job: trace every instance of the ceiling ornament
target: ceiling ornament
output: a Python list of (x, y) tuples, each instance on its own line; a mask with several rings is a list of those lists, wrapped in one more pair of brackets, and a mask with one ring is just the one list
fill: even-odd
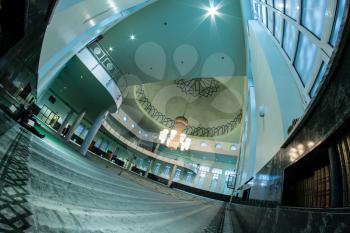
[(123, 95), (123, 97), (126, 97), (128, 93), (127, 92), (127, 83), (125, 79), (123, 81), (124, 74), (122, 70), (117, 66), (108, 52), (106, 48), (105, 48), (97, 41), (95, 41), (87, 46), (87, 47), (91, 53), (96, 59), (98, 62), (109, 75), (118, 86), (118, 87)]
[(200, 97), (198, 98), (205, 97), (210, 97), (217, 93), (219, 90), (220, 86), (220, 82), (213, 78), (194, 78), (196, 79), (192, 79), (188, 80), (184, 79), (175, 80), (175, 83), (177, 87), (181, 89), (181, 91), (187, 95), (190, 95), (194, 97)]
[(175, 120), (175, 129), (170, 130), (168, 129), (163, 129), (159, 134), (159, 139), (160, 143), (164, 144), (169, 148), (172, 150), (177, 150), (179, 147), (181, 151), (189, 150), (192, 141), (184, 132), (188, 124), (188, 120), (183, 116), (177, 116)]
[[(243, 115), (242, 108), (232, 115), (232, 120), (231, 120), (225, 124), (214, 127), (197, 127), (189, 125), (188, 124), (184, 132), (188, 135), (200, 137), (213, 137), (218, 136), (225, 135), (236, 129), (240, 125)], [(176, 123), (174, 119), (168, 117), (157, 109), (155, 106), (153, 106), (149, 99), (146, 95), (143, 86), (138, 86), (140, 87), (136, 87), (136, 99), (143, 109), (147, 112), (150, 117), (167, 128), (171, 129), (175, 129)]]

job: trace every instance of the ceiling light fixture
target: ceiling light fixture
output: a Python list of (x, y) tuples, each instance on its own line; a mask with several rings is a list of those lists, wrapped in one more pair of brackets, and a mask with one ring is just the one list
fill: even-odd
[(113, 47), (109, 47), (109, 51), (112, 52), (114, 50)]
[(216, 6), (211, 6), (207, 9), (208, 15), (209, 15), (213, 17), (216, 17), (214, 16), (218, 15), (218, 7)]
[(164, 144), (172, 150), (176, 150), (180, 147), (181, 152), (182, 151), (189, 150), (192, 141), (187, 135), (183, 133), (188, 124), (188, 120), (185, 117), (181, 116), (177, 116), (175, 120), (175, 130), (173, 130), (163, 129), (159, 134), (159, 140), (161, 144)]
[(129, 40), (133, 40), (132, 41), (136, 39), (136, 36), (133, 34), (131, 34), (129, 38), (131, 39)]

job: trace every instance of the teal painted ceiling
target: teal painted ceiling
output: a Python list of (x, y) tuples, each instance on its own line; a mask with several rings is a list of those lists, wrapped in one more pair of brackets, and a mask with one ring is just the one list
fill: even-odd
[(51, 87), (51, 89), (55, 94), (59, 98), (71, 107), (75, 111), (79, 113), (84, 110), (87, 114), (86, 117), (90, 122), (94, 122), (98, 114), (105, 109), (109, 108), (111, 106), (115, 103), (110, 95), (97, 79), (93, 75), (81, 62), (77, 57), (73, 57), (66, 65), (64, 69), (59, 73)]
[[(124, 73), (124, 77), (129, 85), (153, 82), (163, 80), (175, 80), (181, 78), (191, 79), (201, 77), (223, 77), (242, 76), (246, 75), (244, 34), (240, 0), (222, 1), (218, 5), (218, 15), (214, 18), (208, 15), (205, 8), (209, 6), (209, 0), (160, 0), (134, 14), (115, 26), (103, 35), (103, 39), (99, 41), (102, 46), (108, 50), (111, 57)], [(134, 35), (134, 41), (129, 37)]]

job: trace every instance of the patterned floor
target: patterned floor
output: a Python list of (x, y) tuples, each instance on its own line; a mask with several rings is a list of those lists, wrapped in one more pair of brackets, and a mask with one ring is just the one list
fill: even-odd
[[(8, 126), (0, 136), (0, 232), (33, 232), (37, 233), (66, 232), (113, 233), (142, 232), (172, 233), (185, 232), (220, 232), (219, 226), (222, 221), (223, 211), (223, 206), (221, 202), (213, 201), (171, 189), (125, 172), (120, 177), (115, 169), (106, 169), (106, 164), (102, 161), (85, 158), (63, 144), (49, 139), (42, 140), (21, 129), (17, 126)], [(0, 120), (1, 124), (11, 125), (11, 121)]]

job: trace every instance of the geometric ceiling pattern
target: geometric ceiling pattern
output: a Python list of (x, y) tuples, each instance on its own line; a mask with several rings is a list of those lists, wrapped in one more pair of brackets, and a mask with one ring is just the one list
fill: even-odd
[[(139, 127), (148, 132), (156, 133), (165, 128), (173, 129), (175, 125), (175, 118), (182, 115), (188, 119), (188, 125), (184, 132), (193, 137), (221, 142), (239, 143), (241, 137), (242, 121), (242, 117), (244, 110), (244, 100), (246, 85), (246, 76), (241, 77), (226, 77), (218, 78), (198, 79), (197, 83), (202, 83), (200, 88), (191, 87), (190, 95), (188, 89), (184, 90), (183, 86), (178, 85), (178, 80), (172, 81), (164, 81), (140, 85), (129, 87), (128, 94), (124, 99), (121, 108)], [(211, 94), (202, 95), (203, 82), (208, 87), (208, 83), (215, 85), (211, 91), (204, 91)], [(185, 80), (190, 82), (192, 80)]]
[(208, 97), (213, 95), (218, 91), (220, 86), (220, 82), (213, 78), (198, 78), (189, 80), (183, 79), (175, 80), (175, 85), (176, 83), (177, 87), (181, 89), (186, 95), (190, 95), (194, 97)]
[[(224, 124), (212, 127), (204, 127), (188, 125), (187, 126), (184, 132), (188, 135), (200, 137), (213, 137), (227, 134), (238, 127), (242, 120), (242, 109), (240, 109), (232, 115), (232, 120), (230, 120)], [(168, 117), (163, 113), (158, 110), (155, 106), (153, 106), (151, 102), (147, 96), (143, 87), (144, 86), (138, 86), (136, 90), (136, 96), (137, 100), (150, 117), (164, 126), (169, 129), (175, 129), (175, 118)], [(197, 94), (192, 90), (190, 93), (196, 97), (204, 97)], [(208, 96), (209, 91), (207, 89), (204, 93)], [(201, 91), (197, 93), (203, 94)]]

